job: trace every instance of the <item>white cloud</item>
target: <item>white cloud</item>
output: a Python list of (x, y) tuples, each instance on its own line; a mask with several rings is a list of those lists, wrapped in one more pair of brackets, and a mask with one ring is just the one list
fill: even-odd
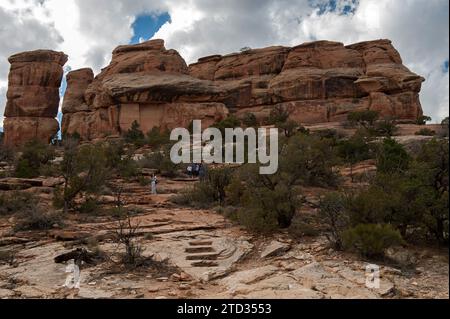
[[(381, 38), (390, 38), (400, 52), (406, 65), (412, 70), (426, 78), (421, 97), (424, 110), (436, 120), (448, 115), (449, 75), (441, 72), (441, 65), (449, 57), (448, 0), (406, 0), (402, 1), (380, 0), (360, 0), (356, 7), (354, 0), (343, 0), (338, 3), (336, 11), (322, 10), (329, 0), (231, 0), (227, 1), (201, 0), (180, 1), (176, 0), (115, 0), (0, 0), (0, 91), (8, 69), (7, 56), (16, 52), (40, 48), (50, 48), (63, 51), (70, 56), (68, 64), (71, 68), (91, 67), (97, 72), (109, 62), (111, 52), (118, 44), (127, 44), (133, 35), (131, 25), (138, 14), (169, 12), (172, 23), (166, 23), (154, 37), (166, 39), (166, 47), (177, 49), (189, 63), (205, 55), (237, 51), (243, 47), (262, 47), (272, 45), (293, 45), (316, 39), (326, 39), (350, 43)], [(340, 14), (348, 4), (354, 8), (354, 14)], [(4, 102), (0, 96), (0, 114), (2, 114)]]

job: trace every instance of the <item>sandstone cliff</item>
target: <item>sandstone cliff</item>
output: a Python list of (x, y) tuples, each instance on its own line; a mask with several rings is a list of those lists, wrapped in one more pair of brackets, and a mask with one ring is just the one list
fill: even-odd
[[(114, 50), (111, 63), (95, 77), (91, 69), (82, 69), (70, 72), (67, 77), (68, 86), (64, 98), (62, 132), (71, 134), (78, 132), (85, 141), (120, 134), (131, 128), (133, 121), (138, 121), (144, 133), (154, 127), (171, 128), (182, 126), (187, 127), (193, 119), (202, 119), (205, 126), (226, 117), (231, 113), (241, 116), (248, 112), (254, 113), (260, 120), (264, 119), (276, 105), (286, 109), (293, 120), (306, 124), (344, 121), (350, 111), (370, 109), (379, 111), (382, 116), (393, 116), (405, 122), (414, 121), (422, 112), (419, 96), (423, 78), (413, 73), (404, 66), (400, 56), (389, 40), (379, 40), (359, 43), (347, 46), (337, 42), (319, 41), (288, 47), (277, 46), (231, 54), (223, 56), (217, 55), (201, 58), (198, 62), (188, 66), (176, 50), (166, 50), (163, 40), (153, 40), (137, 45), (120, 46)], [(12, 64), (5, 121), (6, 139), (17, 144), (32, 137), (45, 139), (56, 130), (55, 116), (59, 99), (57, 92), (66, 58), (63, 54), (46, 51), (36, 51), (13, 56), (10, 60)]]
[(280, 106), (288, 110), (292, 119), (305, 124), (345, 120), (349, 111), (368, 109), (378, 110), (384, 116), (393, 116), (404, 121), (414, 121), (422, 112), (419, 95), (423, 78), (411, 72), (403, 65), (399, 54), (388, 40), (370, 41), (347, 46), (337, 42), (321, 41), (303, 44), (292, 48), (279, 46), (253, 50), (223, 56), (217, 55), (203, 58), (188, 67), (180, 55), (175, 50), (166, 50), (162, 40), (153, 40), (142, 44), (118, 47), (113, 53), (112, 63), (94, 79), (89, 69), (74, 71), (68, 76), (68, 87), (63, 106), (63, 131), (69, 133), (78, 132), (85, 139), (99, 138), (112, 134), (119, 134), (129, 129), (133, 121), (138, 121), (145, 132), (155, 126), (166, 128), (186, 126), (194, 119), (201, 119), (208, 125), (227, 116), (230, 112), (240, 116), (248, 112), (254, 113), (260, 120), (266, 117), (274, 106)]
[(5, 110), (4, 130), (5, 132), (5, 143), (8, 145), (20, 145), (29, 140), (37, 139), (47, 143), (59, 131), (59, 125), (56, 119), (59, 105), (59, 90), (63, 74), (63, 66), (67, 60), (67, 56), (60, 52), (49, 51), (45, 50), (38, 50), (36, 51), (26, 52), (14, 55), (9, 58), (11, 65), (9, 76), (9, 81), (7, 95), (7, 104)]

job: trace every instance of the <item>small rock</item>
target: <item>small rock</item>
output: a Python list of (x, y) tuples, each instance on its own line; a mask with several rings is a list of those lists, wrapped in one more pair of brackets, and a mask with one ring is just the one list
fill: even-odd
[(170, 279), (167, 277), (162, 277), (155, 279), (160, 282), (166, 282)]
[(192, 277), (184, 272), (181, 272), (180, 275), (180, 281), (188, 281), (192, 280)]
[(152, 287), (147, 290), (147, 291), (151, 293), (158, 292), (160, 289), (157, 287)]
[(282, 243), (278, 241), (272, 241), (269, 245), (265, 247), (265, 248), (261, 253), (261, 258), (266, 258), (276, 256), (278, 256), (286, 252), (290, 249), (290, 245), (288, 244)]
[(182, 290), (190, 290), (191, 288), (189, 285), (185, 284), (180, 284), (179, 289)]
[(172, 274), (170, 277), (171, 281), (180, 281), (181, 279), (181, 275), (177, 274)]

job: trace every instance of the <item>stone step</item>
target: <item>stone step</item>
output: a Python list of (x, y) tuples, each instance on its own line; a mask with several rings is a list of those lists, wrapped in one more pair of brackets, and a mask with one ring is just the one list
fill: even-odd
[(200, 261), (198, 262), (194, 262), (190, 264), (194, 267), (217, 267), (219, 266), (217, 262), (211, 261)]
[(215, 250), (213, 247), (209, 246), (196, 246), (198, 247), (193, 247), (185, 248), (185, 252), (188, 253), (202, 253), (215, 252)]
[(192, 246), (210, 246), (214, 243), (212, 241), (208, 241), (206, 240), (204, 241), (195, 241), (189, 242), (189, 245)]
[(204, 254), (200, 254), (190, 255), (186, 256), (186, 260), (216, 260), (219, 256), (219, 254), (217, 253), (202, 253)]

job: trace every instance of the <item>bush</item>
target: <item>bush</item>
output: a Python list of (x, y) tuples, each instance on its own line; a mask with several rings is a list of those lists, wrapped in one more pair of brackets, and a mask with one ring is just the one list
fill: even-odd
[(230, 116), (223, 120), (215, 123), (212, 127), (216, 128), (220, 130), (223, 136), (225, 136), (225, 129), (228, 128), (236, 128), (241, 127), (241, 122), (236, 116), (232, 115), (230, 115)]
[[(292, 136), (300, 129), (300, 125), (296, 122), (292, 120), (288, 120), (284, 122), (279, 122), (277, 123), (277, 127), (283, 131), (285, 136), (287, 137), (291, 137)], [(304, 130), (305, 130), (305, 128), (301, 128)]]
[(79, 207), (78, 210), (78, 212), (82, 214), (93, 215), (97, 215), (99, 211), (100, 207), (97, 201), (93, 198), (87, 197), (84, 201)]
[(117, 206), (118, 210), (124, 210), (122, 215), (117, 222), (117, 226), (114, 235), (114, 242), (119, 245), (124, 247), (125, 251), (122, 255), (121, 262), (127, 266), (138, 267), (143, 261), (142, 252), (143, 250), (141, 245), (136, 239), (139, 228), (139, 223), (133, 223), (132, 219), (130, 214), (121, 207)]
[(216, 168), (208, 170), (208, 173), (204, 179), (198, 183), (195, 184), (193, 188), (186, 191), (176, 196), (172, 197), (171, 201), (176, 204), (201, 208), (209, 208), (217, 204), (222, 205), (225, 203), (227, 189), (230, 184), (232, 176), (232, 172), (230, 168), (225, 167), (223, 168)]
[(67, 213), (68, 209), (74, 207), (74, 200), (77, 196), (81, 196), (86, 194), (90, 195), (99, 193), (106, 184), (111, 175), (112, 167), (109, 166), (110, 161), (107, 157), (107, 148), (100, 144), (96, 145), (91, 144), (87, 145), (78, 146), (76, 141), (65, 141), (63, 159), (59, 167), (60, 174), (64, 179), (64, 186), (55, 190), (54, 199), (54, 205), (59, 208), (64, 208), (64, 212)]
[(35, 206), (23, 212), (21, 217), (18, 223), (14, 227), (15, 231), (43, 230), (47, 230), (53, 228), (56, 223), (59, 227), (63, 225), (62, 220), (60, 214), (53, 212), (43, 212), (43, 210), (37, 206)]
[(256, 127), (258, 124), (257, 118), (256, 118), (255, 114), (251, 113), (247, 112), (249, 113), (245, 113), (243, 117), (242, 122), (246, 127)]
[(357, 111), (349, 113), (347, 119), (350, 124), (354, 126), (358, 125), (362, 127), (367, 129), (371, 128), (379, 117), (379, 112), (371, 110), (365, 110), (363, 111)]
[(393, 136), (397, 133), (398, 129), (399, 129), (395, 120), (393, 119), (385, 119), (381, 121), (380, 121), (375, 124), (374, 132), (379, 136), (386, 136), (388, 137)]
[(0, 140), (0, 162), (12, 162), (14, 159), (14, 153), (13, 149), (2, 144), (4, 143)]
[(424, 136), (435, 136), (436, 134), (436, 132), (435, 131), (428, 128), (425, 128), (421, 129), (415, 133), (415, 135)]
[(289, 114), (283, 107), (279, 106), (275, 106), (271, 111), (268, 118), (267, 123), (270, 125), (278, 125), (287, 121), (289, 117)]
[(327, 238), (336, 250), (342, 249), (343, 245), (342, 235), (346, 228), (348, 228), (350, 222), (348, 214), (346, 210), (346, 200), (343, 195), (335, 192), (331, 192), (324, 196), (320, 201), (320, 206), (319, 215), (324, 223), (328, 228), (329, 233), (326, 234)]
[(9, 215), (23, 212), (29, 210), (37, 204), (37, 200), (32, 194), (21, 192), (14, 192), (9, 194), (0, 194), (0, 216), (5, 215)]
[(353, 182), (353, 166), (359, 162), (366, 160), (372, 157), (372, 149), (365, 137), (357, 134), (349, 139), (338, 142), (337, 147), (338, 154), (345, 162), (350, 164), (350, 174)]
[(135, 121), (132, 124), (131, 128), (125, 133), (125, 141), (128, 143), (133, 144), (138, 147), (142, 147), (145, 143), (145, 138), (144, 134), (140, 128), (139, 122)]
[(22, 155), (20, 156), (16, 165), (15, 176), (21, 178), (34, 178), (40, 175), (42, 167), (47, 164), (54, 159), (55, 155), (54, 149), (49, 145), (44, 144), (38, 141), (31, 141), (26, 143), (22, 150)]
[(154, 127), (147, 133), (145, 143), (147, 144), (154, 149), (159, 149), (161, 146), (166, 145), (171, 143), (170, 138), (170, 132), (167, 130), (161, 131), (161, 129), (156, 127)]
[(166, 177), (173, 177), (177, 176), (180, 165), (173, 163), (170, 157), (170, 147), (165, 147), (158, 151), (145, 154), (143, 159), (138, 162), (138, 166), (144, 168), (155, 169), (160, 174)]
[(238, 211), (237, 217), (239, 222), (246, 227), (251, 230), (259, 232), (268, 232), (276, 230), (278, 228), (285, 229), (291, 226), (292, 221), (300, 202), (295, 191), (285, 183), (279, 183), (270, 187), (248, 187), (241, 199), (241, 206)]
[(404, 147), (393, 139), (387, 138), (380, 144), (378, 149), (377, 156), (377, 170), (382, 173), (393, 173), (401, 171), (405, 171), (409, 166), (411, 159)]
[(426, 123), (432, 121), (432, 118), (428, 116), (424, 115), (417, 117), (416, 124), (419, 125), (426, 125)]
[(345, 249), (354, 250), (366, 257), (373, 258), (383, 257), (385, 250), (393, 246), (403, 244), (403, 240), (399, 232), (390, 225), (386, 224), (361, 224), (348, 230), (343, 233), (343, 242)]

